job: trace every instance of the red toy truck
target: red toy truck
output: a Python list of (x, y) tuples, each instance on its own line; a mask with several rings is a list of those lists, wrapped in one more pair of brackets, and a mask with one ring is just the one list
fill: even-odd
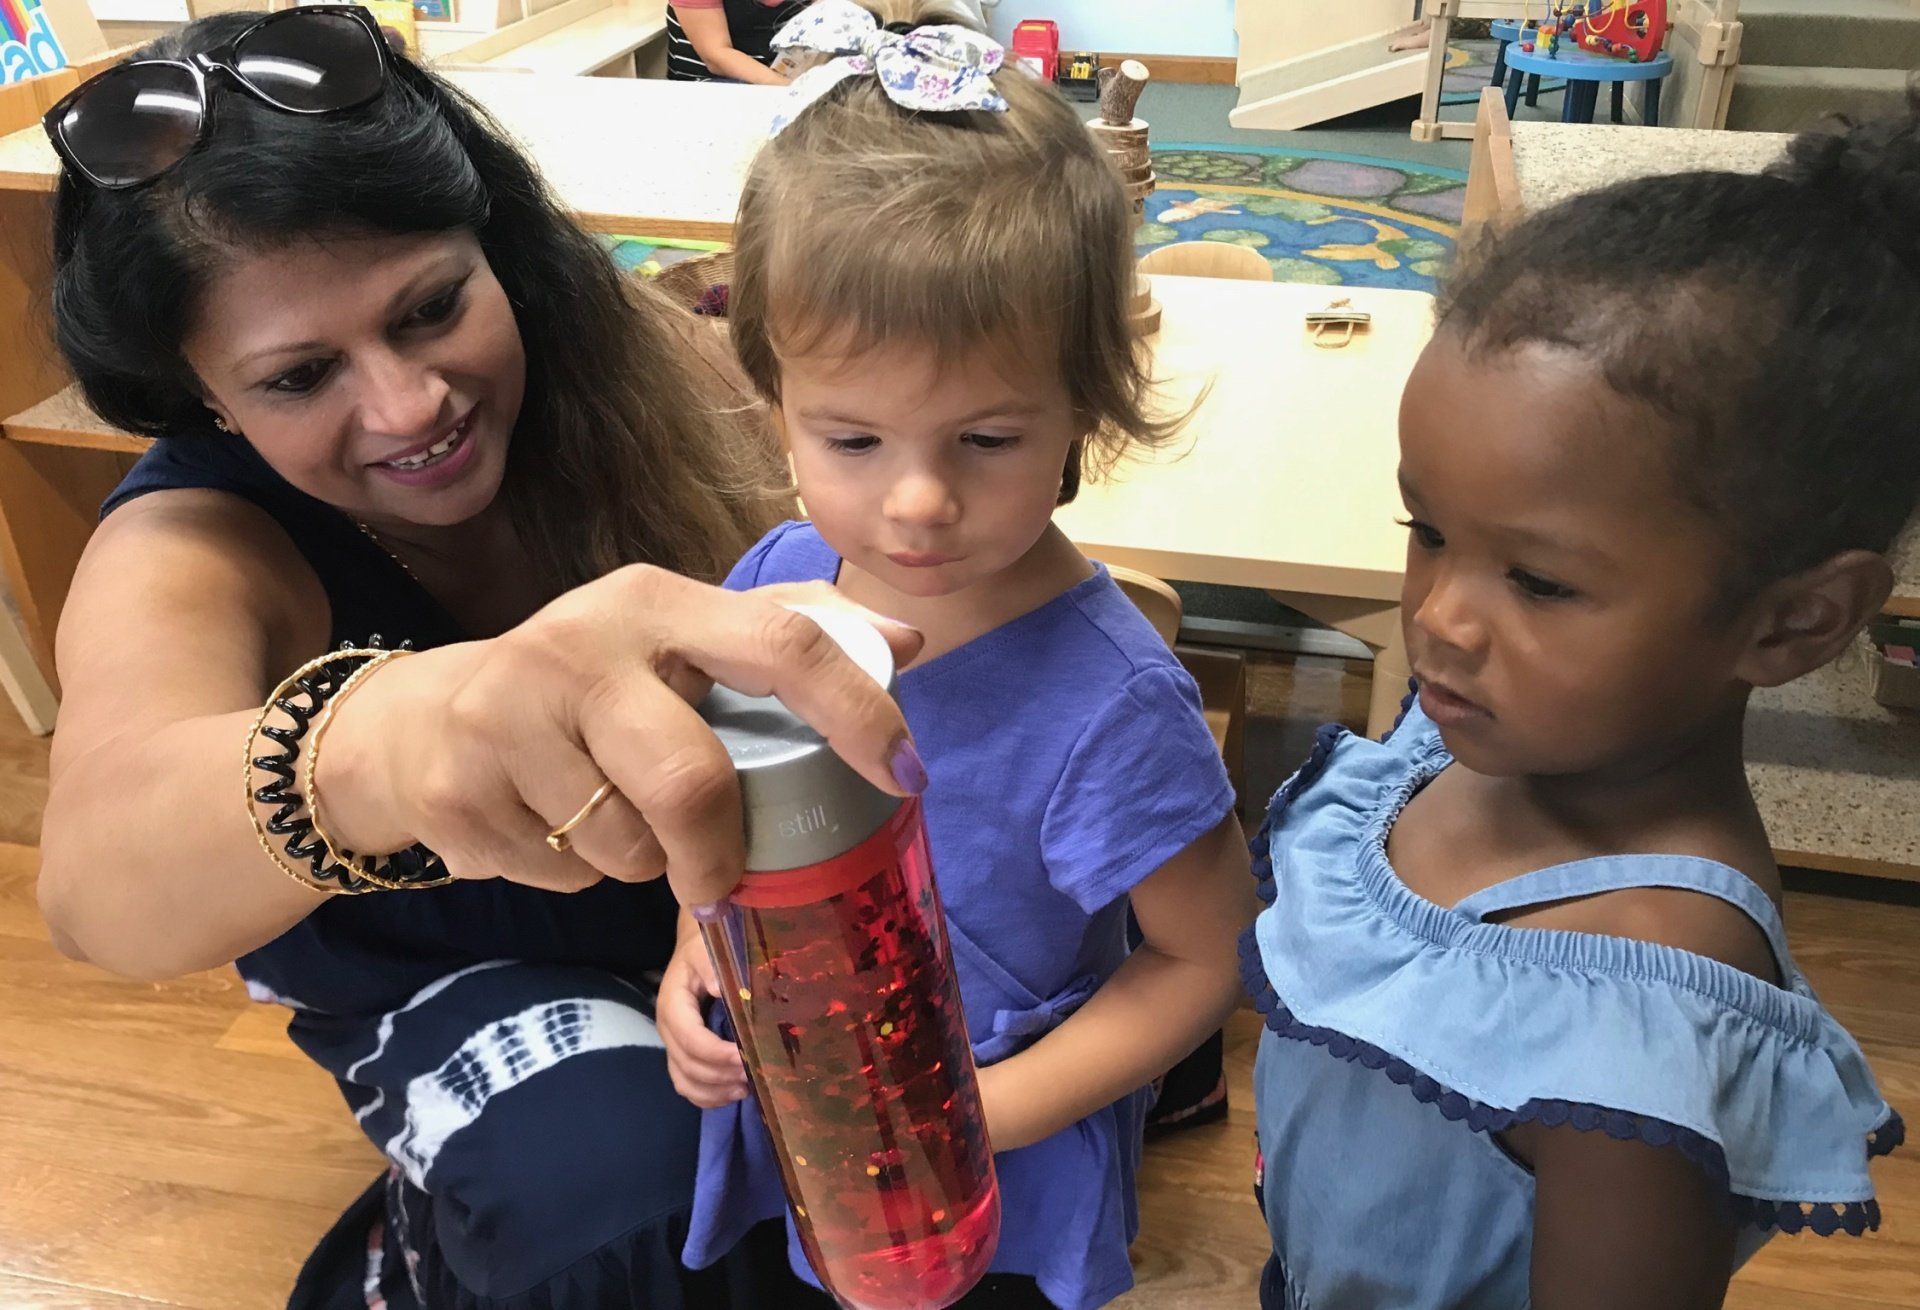
[(1012, 31), (1011, 46), (1012, 61), (1027, 68), (1036, 75), (1050, 81), (1056, 78), (1060, 45), (1058, 24), (1054, 20), (1030, 19), (1020, 21)]

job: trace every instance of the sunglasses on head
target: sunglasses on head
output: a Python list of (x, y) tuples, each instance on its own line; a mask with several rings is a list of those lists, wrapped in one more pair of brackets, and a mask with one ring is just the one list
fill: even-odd
[(183, 59), (142, 60), (117, 65), (80, 85), (48, 111), (42, 122), (59, 156), (72, 171), (100, 189), (127, 189), (150, 183), (175, 167), (205, 139), (211, 127), (211, 88), (220, 78), (276, 110), (301, 116), (336, 113), (365, 105), (383, 93), (391, 65), (388, 45), (372, 15), (356, 5), (310, 5), (266, 15), (221, 47)]

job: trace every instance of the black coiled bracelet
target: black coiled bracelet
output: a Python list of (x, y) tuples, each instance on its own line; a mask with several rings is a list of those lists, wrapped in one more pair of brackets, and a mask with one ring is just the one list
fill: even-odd
[[(408, 643), (388, 650), (376, 634), (365, 647), (346, 646), (305, 663), (276, 688), (256, 718), (247, 737), (244, 767), (248, 814), (261, 847), (283, 873), (306, 886), (332, 895), (436, 887), (453, 881), (442, 859), (420, 843), (387, 855), (360, 855), (336, 847), (320, 823), (313, 783), (319, 747), (335, 710), (370, 673), (390, 660), (413, 653)], [(262, 737), (279, 745), (279, 753), (258, 753)], [(267, 722), (276, 709), (289, 721), (287, 726)], [(256, 772), (270, 775), (270, 781), (257, 785)], [(286, 859), (274, 848), (275, 839), (283, 845)], [(272, 811), (263, 820), (258, 806)]]

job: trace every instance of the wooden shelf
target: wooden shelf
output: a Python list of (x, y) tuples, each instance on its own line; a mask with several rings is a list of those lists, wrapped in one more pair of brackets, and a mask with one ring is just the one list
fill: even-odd
[(0, 424), (0, 432), (8, 440), (25, 444), (63, 446), (138, 455), (148, 448), (150, 441), (113, 427), (93, 413), (74, 384)]
[[(573, 76), (588, 76), (631, 56), (638, 49), (664, 37), (666, 30), (665, 0), (632, 0), (607, 4), (602, 0), (572, 0), (568, 3), (442, 56), (438, 62), (446, 66)], [(558, 25), (535, 28), (550, 16), (566, 20)]]
[(493, 62), (494, 66), (511, 67), (529, 72), (576, 76), (591, 75), (632, 56), (635, 51), (666, 34), (664, 21), (650, 25), (638, 24), (620, 10), (602, 10), (592, 17), (538, 39)]

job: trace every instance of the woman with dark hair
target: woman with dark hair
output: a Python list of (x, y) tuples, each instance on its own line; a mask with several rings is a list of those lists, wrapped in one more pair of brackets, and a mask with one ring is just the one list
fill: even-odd
[[(778, 1237), (698, 1276), (681, 1268), (698, 1114), (673, 1093), (651, 1017), (653, 978), (674, 948), (674, 903), (717, 900), (739, 875), (740, 815), (731, 766), (690, 705), (710, 678), (783, 698), (818, 725), (864, 776), (896, 793), (924, 787), (924, 773), (893, 704), (813, 624), (763, 594), (734, 596), (707, 586), (785, 506), (774, 450), (706, 330), (627, 281), (474, 104), (385, 47), (363, 9), (316, 6), (195, 21), (76, 91), (47, 117), (65, 166), (55, 203), (54, 317), (59, 345), (95, 409), (155, 443), (112, 498), (72, 585), (57, 643), (64, 699), (44, 828), (40, 903), (63, 951), (132, 977), (157, 979), (235, 961), (255, 997), (289, 1006), (293, 1040), (337, 1080), (360, 1125), (393, 1164), (316, 1253), (294, 1293), (294, 1305), (696, 1307), (796, 1305)], [(899, 657), (918, 649), (916, 634), (883, 626)]]

